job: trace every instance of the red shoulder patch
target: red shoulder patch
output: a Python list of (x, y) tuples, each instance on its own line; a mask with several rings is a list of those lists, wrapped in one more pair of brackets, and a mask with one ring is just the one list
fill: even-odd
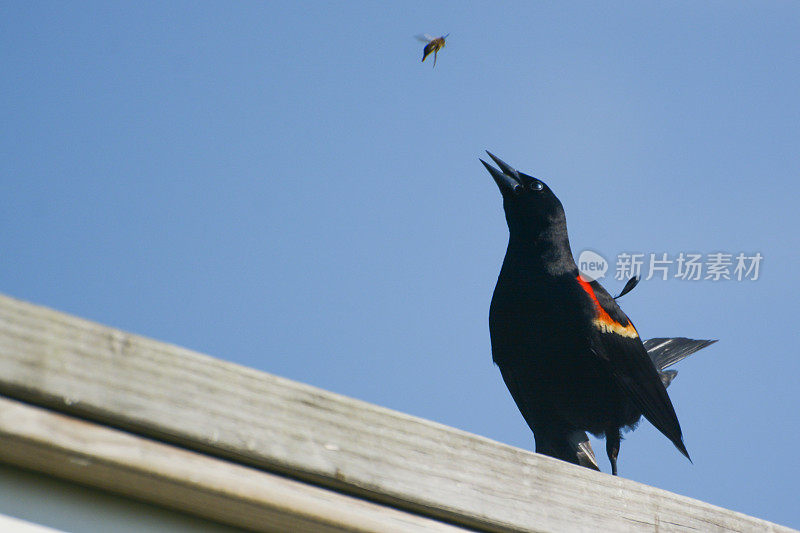
[(579, 275), (576, 279), (582, 288), (591, 298), (595, 306), (596, 315), (593, 321), (593, 325), (602, 331), (608, 333), (614, 333), (625, 337), (634, 338), (638, 338), (638, 333), (632, 323), (628, 320), (623, 324), (613, 319), (601, 305), (591, 285), (587, 282)]

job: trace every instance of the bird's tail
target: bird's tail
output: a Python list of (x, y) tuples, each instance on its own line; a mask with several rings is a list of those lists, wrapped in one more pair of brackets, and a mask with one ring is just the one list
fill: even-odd
[(644, 342), (644, 346), (660, 375), (665, 386), (667, 386), (677, 374), (675, 370), (665, 371), (666, 368), (682, 360), (692, 354), (718, 341), (716, 340), (698, 340), (681, 337), (675, 338), (658, 338), (650, 339)]

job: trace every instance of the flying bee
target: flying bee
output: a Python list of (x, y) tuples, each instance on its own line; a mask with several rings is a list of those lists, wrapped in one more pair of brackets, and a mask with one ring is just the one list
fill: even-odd
[(438, 51), (445, 46), (445, 41), (449, 34), (448, 34), (435, 38), (428, 34), (418, 35), (415, 37), (422, 42), (427, 43), (424, 49), (422, 61), (423, 63), (430, 53), (434, 53), (434, 62), (433, 66), (435, 67)]

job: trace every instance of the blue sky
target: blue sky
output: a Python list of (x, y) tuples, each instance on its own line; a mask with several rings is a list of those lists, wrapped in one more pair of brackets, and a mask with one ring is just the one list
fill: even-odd
[[(683, 362), (670, 390), (694, 465), (646, 422), (622, 443), (620, 475), (800, 529), (795, 487), (800, 467), (794, 447), (800, 441), (798, 324), (800, 125), (800, 5), (790, 2), (737, 3), (719, 2), (503, 3), (256, 2), (0, 3), (0, 111), (0, 173), (5, 192), (0, 217), (0, 292), (530, 449), (534, 442), (491, 361), (487, 319), (489, 302), (508, 238), (498, 191), (478, 161), (485, 148), (548, 183), (565, 205), (574, 253), (590, 248), (613, 261), (618, 252), (763, 254), (758, 281), (645, 281), (620, 302), (643, 336), (719, 338), (721, 342)], [(413, 35), (451, 33), (434, 70)], [(612, 293), (623, 285), (612, 277), (603, 282)]]

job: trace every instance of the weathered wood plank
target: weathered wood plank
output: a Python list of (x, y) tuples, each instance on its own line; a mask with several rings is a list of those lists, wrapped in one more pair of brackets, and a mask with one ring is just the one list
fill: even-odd
[(381, 533), (391, 531), (457, 533), (466, 531), (461, 528), (307, 484), (78, 419), (39, 407), (0, 397), (0, 457), (3, 462), (30, 469), (238, 527), (264, 532), (310, 531), (328, 533), (361, 532)]
[(494, 531), (679, 531), (689, 529), (704, 531), (791, 531), (784, 527), (627, 480), (573, 466), (457, 430), (216, 359), (181, 348), (126, 333), (37, 306), (0, 296), (0, 393), (87, 417), (93, 420), (299, 478), (467, 526)]

